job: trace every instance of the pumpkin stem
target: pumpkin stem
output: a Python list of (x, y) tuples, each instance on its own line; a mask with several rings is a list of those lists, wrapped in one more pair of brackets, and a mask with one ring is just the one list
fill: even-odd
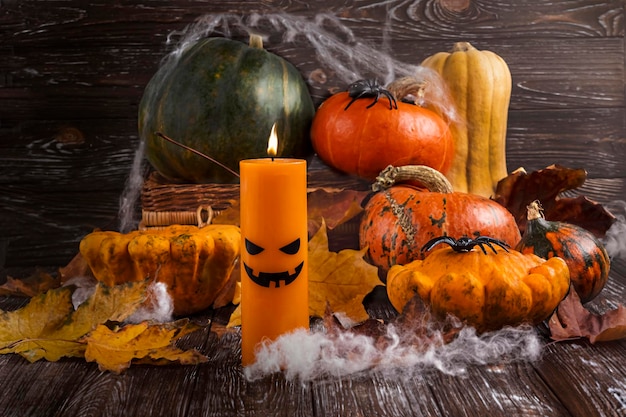
[(381, 172), (372, 185), (372, 190), (375, 192), (389, 188), (395, 184), (403, 182), (412, 181), (418, 182), (427, 188), (431, 192), (452, 193), (453, 189), (451, 184), (443, 174), (434, 169), (424, 165), (409, 165), (397, 167), (390, 165)]
[(453, 45), (453, 47), (451, 51), (452, 53), (457, 52), (465, 52), (477, 49), (468, 42), (458, 42)]
[(425, 94), (425, 89), (427, 85), (427, 81), (420, 80), (412, 76), (407, 76), (398, 79), (389, 84), (387, 88), (390, 93), (395, 97), (400, 100), (408, 96), (413, 96), (416, 100), (415, 104), (419, 105), (423, 105)]
[(531, 221), (532, 220), (541, 219), (539, 218), (544, 218), (543, 212), (543, 208), (542, 207), (539, 200), (536, 200), (532, 202), (527, 206), (527, 220)]
[(250, 34), (249, 43), (249, 47), (254, 48), (263, 49), (263, 39), (261, 35), (257, 34)]

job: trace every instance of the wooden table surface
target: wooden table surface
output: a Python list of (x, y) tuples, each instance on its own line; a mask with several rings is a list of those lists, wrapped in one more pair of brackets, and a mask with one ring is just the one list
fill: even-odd
[[(512, 363), (497, 360), (485, 365), (469, 365), (464, 373), (454, 376), (429, 367), (367, 371), (338, 377), (322, 376), (311, 379), (287, 378), (285, 373), (269, 373), (260, 379), (250, 380), (246, 378), (240, 364), (240, 337), (237, 329), (224, 329), (232, 307), (225, 308), (192, 317), (199, 322), (211, 324), (180, 341), (180, 347), (195, 347), (208, 356), (209, 362), (195, 366), (170, 365), (164, 366), (133, 365), (122, 375), (99, 371), (96, 365), (82, 360), (65, 359), (55, 363), (41, 361), (32, 364), (17, 355), (0, 355), (0, 415), (4, 417), (93, 416), (187, 416), (455, 416), (492, 416), (609, 417), (626, 416), (626, 340), (591, 344), (584, 339), (555, 343), (541, 335), (541, 357), (536, 360), (520, 360)], [(614, 261), (608, 285), (589, 308), (599, 312), (613, 309), (626, 296), (626, 262)], [(375, 290), (366, 303), (371, 316), (389, 321), (395, 314), (381, 291)], [(24, 300), (4, 297), (0, 302), (2, 308), (14, 308)]]

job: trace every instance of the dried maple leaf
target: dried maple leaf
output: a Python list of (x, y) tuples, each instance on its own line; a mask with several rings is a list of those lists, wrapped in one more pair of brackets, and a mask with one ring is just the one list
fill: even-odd
[(580, 299), (576, 292), (571, 288), (569, 294), (559, 305), (556, 311), (549, 320), (549, 327), (552, 339), (557, 341), (568, 340), (578, 338), (588, 338), (591, 343), (621, 339), (626, 337), (626, 308), (621, 304), (615, 309), (600, 315), (590, 312), (581, 304)]
[(0, 354), (18, 353), (32, 363), (43, 358), (49, 361), (56, 361), (63, 357), (82, 356), (85, 346), (78, 340), (98, 325), (109, 320), (120, 321), (130, 316), (145, 299), (147, 282), (137, 282), (111, 287), (100, 284), (89, 298), (75, 310), (72, 303), (73, 287), (64, 287), (52, 290), (32, 298), (28, 304), (20, 309), (10, 312), (1, 312), (0, 317)]
[(309, 308), (311, 315), (323, 317), (327, 303), (334, 312), (343, 314), (356, 323), (367, 320), (369, 316), (363, 305), (363, 298), (377, 286), (382, 284), (378, 276), (378, 269), (364, 260), (365, 250), (359, 250), (345, 249), (337, 253), (328, 251), (328, 241), (325, 224), (323, 221), (320, 229), (311, 239), (309, 243)]
[(359, 215), (363, 210), (361, 203), (365, 197), (369, 194), (369, 191), (342, 190), (336, 189), (316, 188), (308, 193), (308, 228), (310, 235), (316, 234), (324, 221), (327, 228), (331, 230), (342, 224), (343, 224)]
[(109, 371), (119, 374), (128, 368), (133, 360), (138, 360), (144, 363), (178, 362), (187, 365), (206, 362), (208, 358), (195, 350), (182, 350), (175, 346), (175, 341), (188, 334), (200, 329), (202, 327), (190, 322), (187, 318), (173, 322), (158, 324), (151, 324), (145, 321), (138, 324), (129, 324), (122, 327), (111, 329), (104, 325), (101, 325), (80, 340), (86, 343), (85, 357), (88, 362), (96, 362), (101, 371)]
[(598, 237), (602, 237), (614, 222), (616, 218), (598, 203), (583, 196), (574, 197), (561, 197), (562, 192), (576, 189), (584, 184), (587, 175), (585, 170), (568, 168), (558, 165), (551, 165), (544, 169), (527, 173), (522, 167), (516, 170), (498, 183), (496, 191), (495, 201), (507, 208), (513, 215), (522, 234), (525, 230), (527, 219), (527, 207), (532, 201), (539, 200), (544, 210), (544, 215), (547, 220), (564, 222), (574, 224), (587, 229)]
[(44, 271), (38, 270), (26, 278), (18, 279), (8, 276), (6, 283), (0, 286), (0, 295), (23, 297), (31, 297), (45, 292), (53, 288), (57, 288), (61, 285), (60, 281)]
[(59, 268), (58, 272), (58, 276), (62, 284), (70, 280), (74, 278), (81, 277), (93, 277), (93, 273), (91, 269), (86, 261), (79, 251), (74, 257), (65, 267)]

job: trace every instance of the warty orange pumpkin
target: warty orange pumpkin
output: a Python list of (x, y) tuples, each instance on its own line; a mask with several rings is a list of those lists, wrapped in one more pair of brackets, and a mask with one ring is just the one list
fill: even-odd
[[(430, 252), (421, 252), (422, 246), (433, 238), (445, 235), (455, 239), (485, 235), (502, 241), (511, 246), (515, 246), (522, 237), (512, 214), (504, 207), (492, 200), (475, 194), (453, 192), (450, 184), (441, 173), (428, 167), (420, 166), (407, 167), (388, 167), (378, 178), (374, 188), (381, 190), (373, 194), (366, 203), (361, 221), (359, 235), (361, 249), (367, 247), (367, 256), (369, 261), (384, 271), (397, 264), (406, 264), (417, 259), (422, 259)], [(400, 183), (407, 180), (418, 181), (425, 186), (426, 190)]]
[(524, 323), (537, 324), (548, 318), (570, 289), (569, 270), (564, 260), (557, 257), (545, 260), (533, 254), (525, 254), (496, 245), (491, 245), (488, 249), (475, 247), (467, 251), (459, 251), (451, 247), (437, 248), (424, 260), (416, 260), (406, 265), (394, 265), (387, 275), (387, 293), (392, 304), (397, 311), (401, 312), (407, 302), (416, 295), (429, 304), (435, 314), (444, 317), (450, 313), (481, 332), (495, 330)]

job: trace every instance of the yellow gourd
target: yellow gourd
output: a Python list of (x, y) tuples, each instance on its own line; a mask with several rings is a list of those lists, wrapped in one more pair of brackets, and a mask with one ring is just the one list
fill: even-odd
[(416, 295), (430, 305), (434, 313), (440, 316), (452, 314), (480, 331), (498, 330), (504, 326), (525, 323), (537, 324), (548, 318), (568, 292), (570, 284), (569, 269), (563, 259), (556, 257), (545, 260), (532, 254), (523, 254), (517, 251), (504, 249), (494, 245), (492, 249), (486, 248), (485, 252), (476, 247), (466, 252), (456, 251), (451, 248), (434, 249), (424, 260), (417, 260), (403, 266), (395, 265), (389, 271), (387, 277), (387, 293), (394, 308), (401, 312), (407, 302)]
[(507, 176), (506, 157), (506, 136), (508, 113), (512, 84), (510, 71), (505, 61), (494, 52), (476, 49), (469, 42), (457, 42), (450, 52), (439, 52), (425, 59), (421, 65), (432, 69), (440, 75), (449, 89), (462, 123), (452, 123), (452, 132), (455, 143), (455, 156), (451, 167), (446, 174), (456, 192), (466, 192), (490, 197), (494, 194), (498, 181)]
[(165, 283), (173, 300), (174, 314), (180, 315), (196, 313), (210, 307), (228, 280), (240, 253), (241, 237), (239, 228), (231, 225), (211, 225), (201, 228), (193, 226), (172, 225), (160, 230), (139, 230), (124, 234), (111, 231), (95, 231), (85, 236), (80, 243), (80, 252), (90, 267), (96, 279), (110, 286), (147, 279)]

